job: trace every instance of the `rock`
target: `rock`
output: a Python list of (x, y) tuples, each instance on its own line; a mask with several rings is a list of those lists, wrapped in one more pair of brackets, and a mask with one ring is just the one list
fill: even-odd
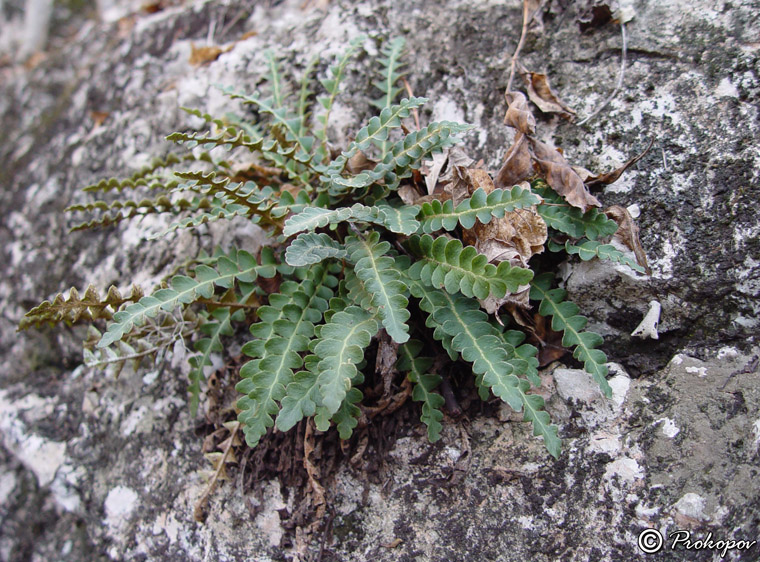
[[(760, 56), (755, 2), (674, 1), (663, 3), (632, 2), (626, 27), (628, 52), (624, 88), (599, 115), (581, 127), (546, 115), (537, 120), (540, 138), (562, 148), (569, 161), (595, 171), (610, 171), (656, 138), (652, 151), (598, 196), (607, 205), (638, 205), (642, 241), (653, 269), (651, 279), (596, 262), (569, 262), (562, 284), (606, 340), (614, 399), (603, 400), (583, 372), (568, 363), (546, 378), (547, 409), (560, 424), (564, 451), (555, 463), (525, 424), (485, 413), (445, 422), (441, 442), (430, 446), (415, 419), (399, 429), (388, 455), (368, 454), (383, 470), (342, 461), (328, 484), (330, 529), (307, 550), (316, 558), (324, 539), (323, 560), (631, 560), (642, 556), (636, 541), (641, 530), (688, 528), (720, 539), (753, 540), (758, 536), (758, 448), (760, 444), (760, 391), (757, 384), (758, 251), (758, 124)], [(212, 87), (217, 82), (252, 91), (265, 70), (264, 48), (274, 46), (297, 78), (315, 53), (323, 56), (322, 73), (353, 37), (367, 32), (370, 51), (383, 36), (407, 38), (407, 77), (416, 94), (431, 98), (421, 117), (454, 117), (477, 125), (465, 142), (469, 154), (497, 170), (510, 141), (502, 122), (508, 62), (520, 35), (521, 2), (330, 2), (323, 9), (301, 8), (301, 2), (165, 2), (157, 13), (138, 12), (133, 2), (110, 0), (107, 23), (95, 23), (63, 6), (55, 8), (47, 56), (22, 69), (0, 56), (0, 190), (1, 314), (0, 319), (0, 560), (283, 560), (300, 548), (285, 520), (298, 511), (296, 491), (272, 479), (245, 486), (234, 478), (212, 494), (205, 525), (193, 520), (193, 507), (205, 488), (199, 472), (209, 468), (186, 404), (186, 374), (170, 364), (152, 373), (125, 370), (117, 380), (81, 366), (81, 329), (15, 333), (23, 312), (43, 298), (72, 286), (123, 284), (132, 278), (148, 289), (200, 247), (239, 242), (254, 250), (266, 241), (259, 230), (241, 225), (209, 229), (206, 242), (189, 233), (151, 242), (145, 238), (167, 226), (161, 217), (100, 231), (66, 234), (72, 220), (60, 211), (87, 198), (77, 190), (106, 176), (128, 174), (169, 149), (164, 135), (197, 124), (178, 108), (181, 104), (209, 112), (242, 111)], [(579, 33), (577, 3), (551, 3), (540, 33), (530, 33), (520, 61), (532, 71), (547, 72), (558, 95), (583, 118), (592, 113), (613, 89), (620, 66), (621, 34), (615, 23)], [(367, 57), (351, 64), (331, 133), (341, 147), (371, 113)], [(216, 43), (232, 48), (204, 66), (189, 64), (192, 43), (203, 44), (211, 28)], [(652, 301), (662, 304), (657, 340), (630, 337)], [(693, 551), (689, 560), (711, 560), (713, 552)], [(666, 548), (663, 560), (682, 559)]]

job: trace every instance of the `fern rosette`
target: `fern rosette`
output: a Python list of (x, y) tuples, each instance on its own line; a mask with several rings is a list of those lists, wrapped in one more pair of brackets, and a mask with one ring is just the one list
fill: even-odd
[[(420, 124), (418, 110), (428, 100), (410, 94), (401, 100), (403, 39), (382, 45), (372, 106), (377, 109), (342, 152), (334, 151), (328, 138), (329, 120), (350, 62), (366, 39), (356, 38), (334, 64), (321, 71), (317, 58), (302, 70), (296, 94), (272, 51), (265, 52), (268, 85), (250, 95), (222, 86), (222, 93), (256, 113), (256, 120), (230, 115), (220, 119), (194, 108), (185, 111), (209, 125), (209, 132), (177, 131), (166, 138), (193, 151), (184, 156), (169, 154), (123, 180), (107, 179), (85, 189), (92, 194), (124, 193), (127, 199), (74, 204), (69, 210), (95, 216), (74, 228), (117, 225), (127, 219), (162, 213), (175, 217), (161, 235), (195, 227), (202, 238), (207, 224), (224, 220), (254, 223), (272, 236), (272, 245), (254, 253), (235, 248), (189, 259), (149, 295), (136, 288), (125, 298), (113, 287), (104, 298), (91, 286), (82, 296), (74, 288), (30, 310), (22, 327), (50, 323), (107, 322), (105, 331), (94, 330), (87, 346), (87, 363), (101, 365), (161, 357), (187, 343), (190, 353), (189, 402), (193, 415), (201, 404), (204, 379), (216, 356), (229, 354), (227, 343), (245, 326), (251, 335), (241, 349), (247, 359), (239, 371), (238, 430), (253, 448), (272, 430), (289, 431), (310, 417), (320, 432), (334, 426), (343, 440), (368, 422), (367, 399), (388, 405), (392, 388), (404, 388), (397, 396), (419, 402), (429, 441), (441, 440), (446, 407), (438, 388), (447, 382), (441, 366), (456, 362), (469, 365), (476, 392), (484, 401), (496, 396), (522, 415), (553, 457), (560, 456), (559, 428), (552, 424), (541, 397), (530, 390), (541, 384), (538, 328), (530, 324), (533, 313), (551, 320), (551, 329), (562, 334), (562, 342), (610, 397), (601, 335), (584, 330), (588, 322), (563, 289), (552, 287), (553, 275), (526, 266), (532, 255), (546, 248), (585, 260), (607, 259), (644, 272), (644, 268), (606, 239), (618, 231), (618, 223), (596, 208), (579, 208), (542, 178), (510, 187), (496, 188), (487, 171), (456, 163), (470, 161), (451, 149), (471, 126), (447, 121)], [(507, 225), (489, 232), (506, 232), (529, 214), (538, 218), (542, 236), (535, 244), (505, 233), (497, 242), (509, 251), (496, 254), (478, 236), (484, 225)], [(509, 317), (489, 315), (480, 305), (488, 299), (515, 316), (511, 330), (502, 325)], [(445, 181), (425, 163), (438, 154), (449, 161)], [(312, 92), (313, 75), (325, 91), (320, 95)], [(386, 362), (381, 374), (367, 367)], [(532, 251), (522, 256), (518, 249), (526, 245)], [(478, 184), (470, 172), (488, 180)], [(538, 305), (528, 311), (528, 297)], [(243, 153), (244, 164), (234, 162)]]

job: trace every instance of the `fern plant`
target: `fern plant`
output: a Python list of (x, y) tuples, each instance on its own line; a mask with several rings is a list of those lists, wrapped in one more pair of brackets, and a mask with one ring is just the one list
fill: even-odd
[[(312, 107), (311, 77), (318, 62), (305, 69), (295, 102), (275, 56), (267, 51), (269, 88), (249, 95), (221, 86), (226, 95), (253, 109), (259, 120), (230, 115), (220, 119), (190, 108), (185, 110), (209, 124), (206, 132), (175, 132), (167, 138), (194, 151), (182, 156), (171, 154), (124, 180), (108, 179), (84, 189), (105, 199), (69, 207), (69, 211), (91, 215), (74, 229), (108, 226), (147, 214), (168, 213), (175, 217), (165, 232), (200, 227), (206, 223), (243, 217), (269, 231), (273, 244), (254, 255), (241, 248), (196, 256), (149, 296), (136, 289), (126, 298), (112, 288), (104, 298), (90, 287), (82, 298), (74, 289), (30, 310), (21, 327), (45, 324), (108, 321), (104, 331), (93, 330), (85, 345), (89, 365), (155, 359), (180, 339), (195, 350), (190, 357), (190, 406), (194, 415), (212, 359), (239, 326), (247, 326), (251, 335), (241, 351), (249, 358), (240, 371), (239, 424), (251, 448), (273, 427), (286, 432), (304, 418), (313, 418), (319, 431), (335, 426), (343, 439), (350, 437), (360, 420), (366, 351), (384, 329), (397, 352), (396, 370), (410, 382), (412, 399), (421, 403), (421, 417), (431, 441), (439, 439), (443, 421), (440, 365), (429, 346), (424, 356), (421, 340), (431, 337), (440, 344), (439, 355), (468, 364), (482, 399), (495, 395), (524, 416), (554, 458), (560, 455), (560, 439), (541, 398), (530, 389), (539, 385), (537, 347), (527, 342), (519, 324), (507, 330), (508, 316), (485, 313), (483, 302), (536, 301), (538, 314), (551, 319), (552, 330), (563, 332), (563, 342), (610, 396), (601, 335), (584, 331), (586, 320), (553, 282), (551, 272), (534, 272), (524, 259), (493, 259), (466, 241), (487, 237), (483, 228), (521, 223), (526, 213), (544, 224), (548, 233), (532, 253), (547, 249), (587, 258), (611, 259), (641, 269), (616, 248), (598, 240), (614, 233), (618, 225), (596, 209), (585, 211), (574, 207), (537, 176), (531, 184), (502, 189), (470, 186), (458, 202), (444, 190), (425, 198), (417, 189), (423, 162), (457, 143), (470, 126), (442, 120), (414, 130), (405, 120), (427, 100), (412, 96), (400, 99), (402, 39), (382, 47), (373, 105), (380, 112), (355, 132), (354, 140), (340, 152), (329, 143), (329, 118), (348, 64), (365, 39), (356, 40), (319, 81), (325, 91)], [(242, 169), (230, 162), (241, 152), (252, 154), (254, 161)], [(134, 195), (107, 202), (110, 191)]]

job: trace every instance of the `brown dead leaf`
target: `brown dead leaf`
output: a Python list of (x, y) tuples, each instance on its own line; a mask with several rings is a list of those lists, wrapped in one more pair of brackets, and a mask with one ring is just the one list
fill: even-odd
[(535, 135), (536, 121), (528, 106), (527, 100), (523, 94), (519, 92), (507, 92), (505, 95), (508, 107), (504, 120), (505, 124), (514, 128), (520, 132), (527, 135)]
[(140, 9), (144, 12), (148, 14), (152, 14), (157, 13), (165, 9), (163, 2), (159, 1), (150, 1), (142, 4)]
[(201, 66), (215, 60), (223, 53), (230, 49), (223, 49), (217, 46), (203, 46), (197, 47), (193, 42), (191, 45), (191, 55), (189, 59), (190, 64), (194, 66)]
[(634, 252), (637, 263), (645, 269), (647, 275), (651, 275), (651, 270), (648, 264), (645, 252), (641, 244), (639, 237), (639, 229), (628, 210), (624, 207), (618, 205), (614, 205), (604, 211), (606, 215), (618, 224), (618, 229), (614, 236)]
[(469, 183), (469, 193), (471, 194), (479, 188), (483, 188), (486, 193), (489, 194), (495, 189), (494, 183), (487, 171), (481, 168), (467, 168), (465, 171), (465, 177)]
[(607, 185), (617, 181), (624, 171), (629, 167), (637, 162), (647, 154), (653, 145), (654, 138), (650, 140), (650, 141), (644, 151), (640, 154), (631, 158), (620, 167), (610, 172), (593, 176), (591, 175), (583, 180), (588, 188), (592, 189), (603, 185)]
[(90, 116), (94, 123), (95, 127), (98, 127), (104, 123), (106, 119), (110, 116), (110, 112), (96, 111), (90, 111)]
[[(547, 225), (532, 207), (531, 209), (519, 209), (505, 214), (504, 218), (496, 218), (487, 224), (477, 223), (474, 227), (463, 232), (463, 242), (473, 245), (481, 254), (486, 255), (491, 263), (506, 261), (515, 266), (526, 267), (529, 260), (535, 254), (543, 252), (548, 233)], [(528, 306), (529, 284), (519, 288), (516, 293), (506, 295), (502, 298), (489, 297), (481, 302), (488, 314), (494, 314), (504, 305), (509, 303), (523, 308)]]
[(581, 178), (572, 168), (563, 156), (558, 151), (535, 139), (529, 138), (537, 164), (544, 175), (548, 184), (558, 193), (564, 196), (568, 203), (585, 211), (590, 207), (601, 207), (601, 203), (587, 190)]
[[(435, 193), (434, 196), (443, 201), (450, 199), (453, 200), (454, 207), (458, 206), (462, 201), (470, 196), (469, 183), (467, 176), (467, 168), (462, 166), (454, 166), (450, 175), (451, 179), (443, 184), (442, 190)], [(440, 188), (443, 181), (437, 186)]]
[[(428, 195), (435, 195), (436, 199), (445, 200), (454, 198), (456, 203), (468, 196), (466, 185), (460, 185), (463, 181), (459, 168), (466, 168), (472, 166), (475, 161), (471, 158), (459, 147), (452, 147), (439, 155), (435, 155), (432, 161), (424, 161), (421, 171), (425, 179)], [(455, 192), (458, 197), (452, 197)]]
[(562, 102), (550, 86), (546, 74), (525, 71), (521, 74), (527, 85), (529, 99), (544, 113), (556, 113), (567, 119), (572, 119), (576, 112)]
[(432, 156), (432, 161), (424, 161), (421, 171), (425, 179), (428, 195), (432, 195), (438, 182), (439, 175), (448, 161), (449, 152), (445, 150)]
[(489, 262), (498, 263), (502, 261), (508, 261), (514, 265), (525, 267), (528, 261), (534, 254), (543, 252), (548, 233), (546, 224), (533, 208), (516, 210), (505, 214), (503, 218), (495, 218), (487, 224), (478, 223), (471, 229), (463, 230), (463, 239), (466, 243), (474, 245), (478, 250), (489, 258)]
[(398, 194), (402, 201), (407, 205), (413, 205), (418, 204), (418, 202), (421, 198), (419, 193), (413, 185), (409, 184), (405, 184), (400, 186), (398, 190)]
[(544, 317), (538, 314), (533, 315), (534, 327), (530, 338), (539, 350), (538, 355), (539, 367), (543, 367), (563, 357), (569, 350), (562, 346), (563, 333), (551, 329), (550, 322)]
[(395, 365), (398, 359), (398, 346), (385, 331), (381, 331), (378, 340), (378, 348), (376, 358), (375, 372), (380, 374), (383, 382), (383, 396), (390, 396), (392, 387), (393, 379), (396, 372)]
[(365, 154), (361, 151), (359, 151), (349, 159), (346, 165), (347, 170), (352, 174), (356, 175), (363, 171), (374, 168), (378, 162), (367, 158)]
[(517, 184), (531, 175), (533, 170), (532, 165), (532, 157), (526, 135), (522, 133), (518, 132), (515, 137), (514, 142), (507, 152), (505, 159), (500, 169), (496, 174), (495, 183), (496, 187), (503, 188)]

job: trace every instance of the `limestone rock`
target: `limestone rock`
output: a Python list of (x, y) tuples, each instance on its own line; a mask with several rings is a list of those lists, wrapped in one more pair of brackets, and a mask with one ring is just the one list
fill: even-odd
[[(547, 383), (548, 410), (561, 425), (563, 455), (554, 463), (525, 424), (483, 414), (468, 420), (446, 420), (441, 442), (431, 446), (412, 423), (388, 454), (381, 483), (344, 463), (333, 481), (331, 534), (325, 537), (323, 560), (632, 560), (641, 557), (636, 538), (643, 529), (712, 531), (714, 538), (757, 540), (760, 421), (757, 331), (760, 251), (758, 247), (760, 59), (756, 2), (646, 1), (627, 4), (627, 67), (623, 88), (602, 113), (582, 126), (542, 115), (537, 135), (563, 149), (569, 161), (599, 172), (612, 169), (656, 139), (652, 151), (598, 196), (606, 205), (639, 205), (641, 237), (654, 272), (648, 279), (597, 263), (569, 263), (563, 284), (606, 339), (615, 382), (612, 402), (597, 397), (577, 371), (557, 371)], [(131, 277), (149, 288), (201, 242), (190, 233), (149, 243), (145, 236), (163, 226), (155, 220), (71, 236), (63, 207), (84, 199), (78, 189), (108, 175), (126, 175), (169, 149), (163, 135), (194, 124), (179, 105), (216, 113), (239, 109), (213, 87), (217, 82), (252, 91), (264, 70), (263, 48), (274, 46), (297, 76), (315, 54), (335, 56), (357, 35), (407, 38), (408, 77), (416, 94), (431, 98), (423, 117), (462, 119), (477, 126), (466, 142), (468, 152), (496, 170), (510, 143), (502, 119), (510, 56), (520, 36), (521, 2), (336, 1), (303, 8), (301, 2), (165, 2), (155, 14), (115, 0), (107, 4), (121, 16), (98, 22), (56, 7), (48, 52), (24, 68), (0, 56), (0, 261), (0, 355), (0, 560), (283, 560), (291, 555), (281, 514), (295, 509), (290, 492), (274, 482), (257, 483), (258, 495), (224, 483), (212, 497), (206, 525), (193, 521), (193, 505), (203, 489), (198, 472), (206, 467), (185, 401), (186, 381), (179, 369), (167, 368), (157, 376), (126, 371), (117, 381), (81, 367), (81, 330), (14, 332), (25, 309), (52, 293), (92, 281), (104, 287)], [(560, 98), (584, 118), (612, 91), (620, 65), (621, 32), (614, 23), (580, 33), (575, 20), (583, 3), (560, 2), (549, 5), (541, 31), (530, 34), (521, 61), (529, 70), (548, 73)], [(371, 112), (366, 60), (351, 66), (331, 133), (339, 146)], [(653, 299), (662, 304), (658, 340), (631, 338)], [(259, 230), (211, 229), (209, 246), (237, 239), (254, 248), (264, 241)], [(202, 67), (189, 64), (193, 43), (202, 44), (209, 35), (229, 50)], [(714, 552), (689, 552), (689, 560), (711, 560)], [(685, 553), (665, 551), (662, 560), (682, 560)], [(4, 6), (18, 15), (18, 2)]]

